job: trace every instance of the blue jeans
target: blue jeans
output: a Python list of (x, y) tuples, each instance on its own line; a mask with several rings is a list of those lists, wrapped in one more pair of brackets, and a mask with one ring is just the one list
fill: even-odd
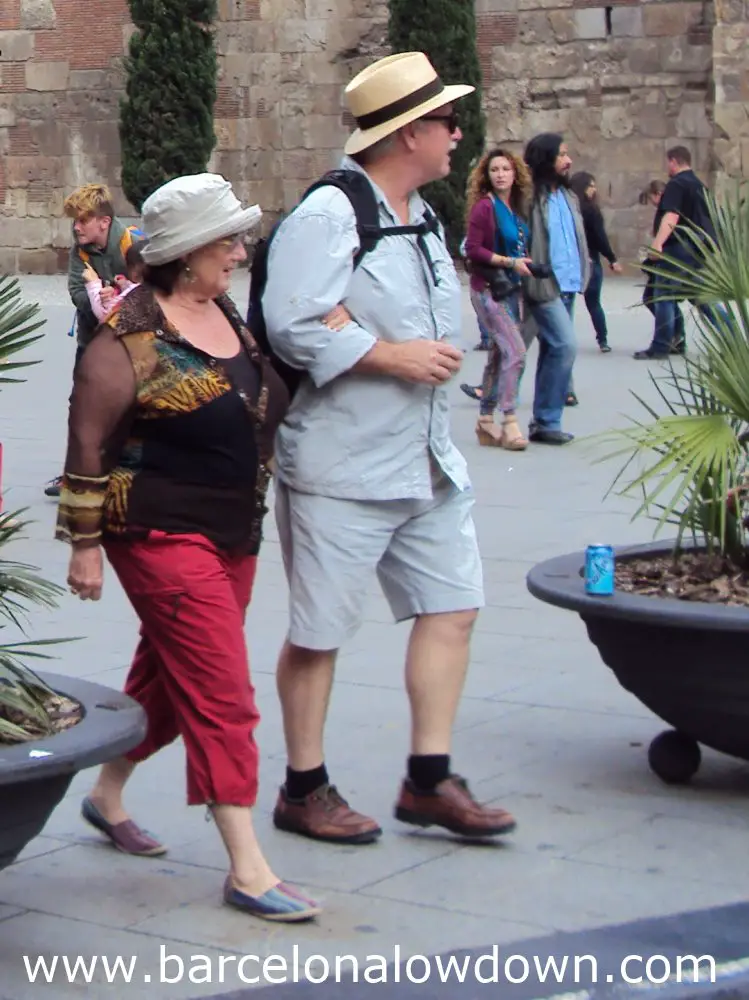
[(531, 304), (530, 309), (538, 327), (539, 352), (536, 374), (533, 414), (534, 423), (541, 429), (560, 430), (566, 396), (572, 385), (572, 371), (576, 354), (576, 341), (572, 317), (574, 306), (574, 293), (569, 293), (549, 302)]
[[(652, 307), (655, 319), (655, 329), (649, 351), (658, 355), (668, 355), (673, 344), (684, 338), (683, 321), (678, 302), (680, 298), (678, 280), (670, 277), (668, 273), (656, 273), (654, 283)], [(709, 323), (715, 324), (717, 317), (721, 317), (725, 322), (733, 326), (729, 312), (723, 304), (719, 303), (712, 305), (689, 300)], [(661, 297), (665, 295), (674, 297), (666, 299)]]
[(603, 281), (603, 267), (600, 259), (593, 261), (590, 280), (584, 295), (585, 303), (595, 331), (597, 341), (599, 345), (606, 345), (608, 335), (606, 319), (601, 303), (601, 296)]

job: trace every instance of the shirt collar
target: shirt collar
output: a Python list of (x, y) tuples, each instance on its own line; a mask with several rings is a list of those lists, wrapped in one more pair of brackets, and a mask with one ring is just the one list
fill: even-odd
[[(340, 165), (341, 169), (355, 171), (365, 175), (369, 181), (374, 191), (379, 204), (384, 207), (397, 225), (402, 224), (383, 191), (371, 178), (365, 169), (350, 156), (344, 156)], [(425, 218), (426, 204), (418, 191), (413, 191), (409, 198), (409, 206), (410, 222), (417, 224)]]

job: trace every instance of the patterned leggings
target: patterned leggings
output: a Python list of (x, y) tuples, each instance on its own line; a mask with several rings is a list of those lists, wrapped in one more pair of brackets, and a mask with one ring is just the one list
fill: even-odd
[(481, 415), (492, 415), (498, 407), (503, 414), (513, 414), (516, 408), (519, 384), (525, 365), (526, 348), (519, 327), (519, 317), (520, 301), (517, 293), (499, 302), (495, 301), (487, 289), (480, 292), (471, 290), (471, 301), (479, 321), (490, 333), (491, 343), (482, 383)]

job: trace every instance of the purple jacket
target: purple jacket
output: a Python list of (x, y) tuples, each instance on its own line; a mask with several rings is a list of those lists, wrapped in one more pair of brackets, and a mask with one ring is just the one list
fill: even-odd
[[(496, 242), (496, 221), (494, 207), (491, 197), (487, 195), (481, 198), (473, 207), (468, 220), (465, 252), (468, 260), (491, 266), (492, 259)], [(475, 291), (481, 291), (488, 285), (483, 278), (472, 274), (470, 281), (470, 288)]]

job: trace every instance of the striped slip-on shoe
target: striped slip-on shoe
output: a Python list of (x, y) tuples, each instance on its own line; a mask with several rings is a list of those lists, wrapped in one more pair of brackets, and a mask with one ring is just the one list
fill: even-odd
[(224, 901), (228, 905), (262, 919), (275, 922), (299, 922), (309, 920), (319, 915), (322, 911), (321, 907), (313, 901), (303, 896), (284, 883), (280, 882), (260, 896), (252, 896), (237, 889), (231, 884), (231, 879), (227, 878), (224, 888)]

